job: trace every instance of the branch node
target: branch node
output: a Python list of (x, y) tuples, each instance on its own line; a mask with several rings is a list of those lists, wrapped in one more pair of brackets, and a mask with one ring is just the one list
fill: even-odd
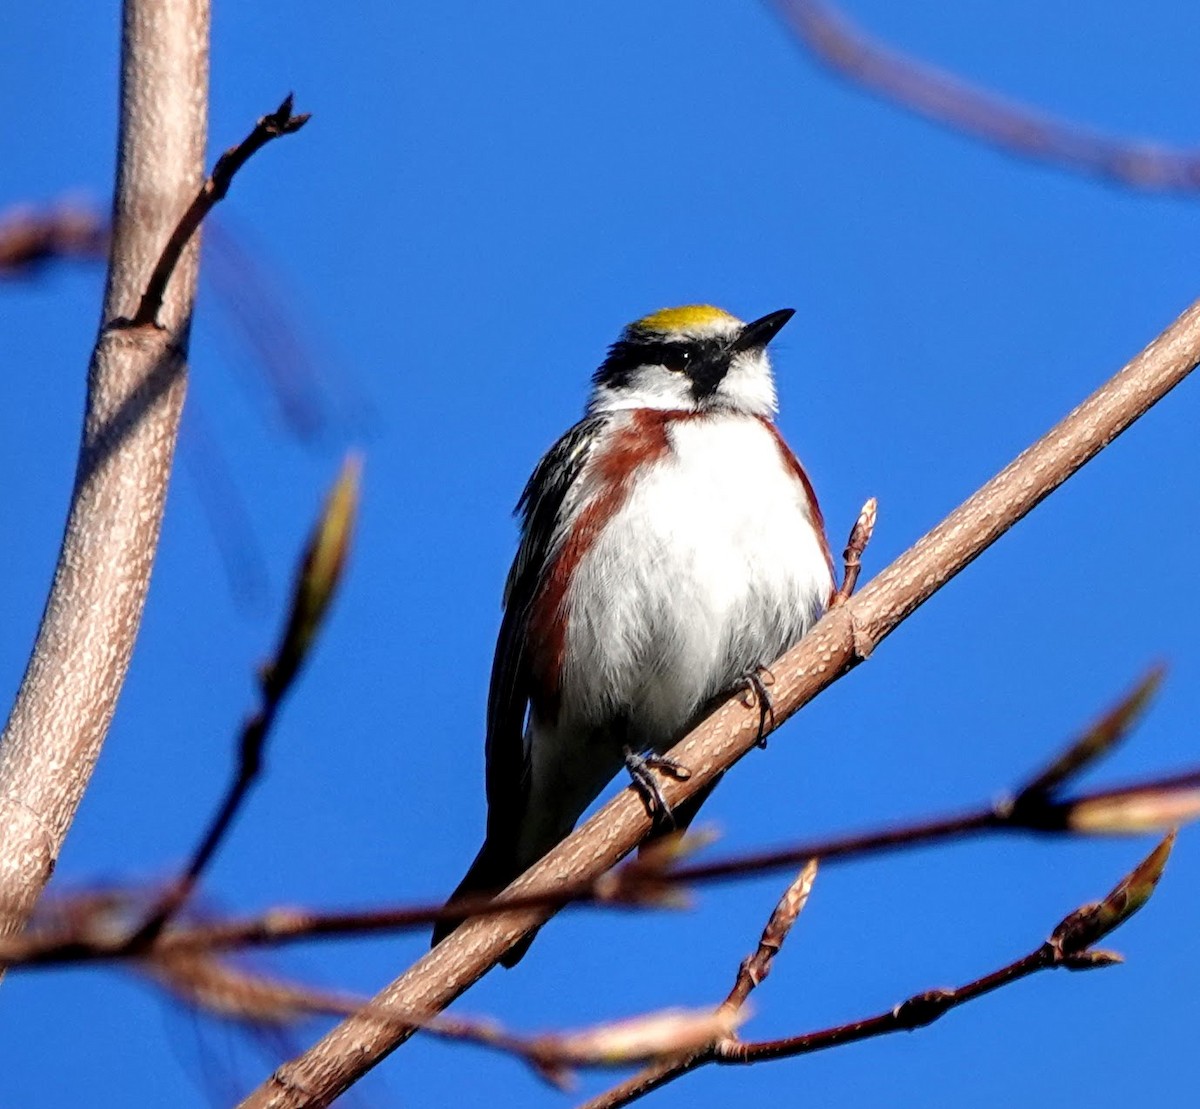
[(906, 1030), (913, 1030), (930, 1025), (942, 1016), (952, 1007), (955, 997), (954, 991), (943, 988), (935, 988), (906, 999), (893, 1008), (892, 1013), (897, 1025)]

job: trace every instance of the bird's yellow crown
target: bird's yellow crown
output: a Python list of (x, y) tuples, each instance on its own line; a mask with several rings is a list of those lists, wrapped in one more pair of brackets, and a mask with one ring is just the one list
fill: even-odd
[(705, 331), (728, 326), (740, 322), (734, 316), (722, 309), (711, 305), (687, 305), (660, 309), (636, 321), (629, 326), (629, 330), (663, 333)]

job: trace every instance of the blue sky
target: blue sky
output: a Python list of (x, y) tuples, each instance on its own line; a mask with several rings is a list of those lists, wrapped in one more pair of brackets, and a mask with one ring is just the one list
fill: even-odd
[[(945, 132), (833, 80), (799, 51), (763, 4), (740, 0), (402, 7), (377, 1), (337, 6), (300, 1), (286, 11), (257, 2), (218, 5), (214, 27), (211, 153), (234, 142), (290, 88), (313, 123), (255, 159), (219, 214), (284, 288), (322, 369), (333, 426), (314, 444), (289, 437), (209, 286), (198, 310), (188, 424), (141, 641), (109, 742), (59, 866), (59, 882), (166, 874), (188, 849), (226, 777), (236, 726), (251, 704), (253, 669), (270, 647), (295, 555), (345, 445), (366, 451), (363, 517), (348, 580), (319, 649), (279, 724), (264, 781), (212, 871), (208, 894), (230, 908), (352, 905), (435, 898), (453, 887), (482, 835), (482, 717), (501, 586), (515, 543), (510, 510), (535, 460), (581, 410), (590, 373), (623, 322), (666, 304), (710, 300), (746, 317), (797, 308), (776, 349), (783, 432), (810, 468), (837, 548), (867, 495), (880, 498), (880, 523), (864, 572), (875, 573), (1127, 360), (1196, 296), (1196, 201), (1135, 194), (1012, 159)], [(1100, 773), (1112, 782), (1196, 760), (1200, 686), (1194, 514), (1200, 382), (1185, 384), (907, 622), (870, 661), (815, 702), (725, 781), (706, 811), (733, 850), (985, 801), (1014, 783), (1157, 659), (1170, 663), (1168, 686), (1133, 742)], [(1193, 1041), (1200, 1016), (1200, 840), (1185, 833), (1155, 903), (1114, 939), (1128, 964), (1095, 975), (1044, 975), (956, 1012), (935, 1027), (802, 1060), (694, 1075), (655, 1095), (654, 1105), (699, 1107), (782, 1099), (849, 1108), (1176, 1103), (1194, 1097)], [(969, 980), (1033, 948), (1065, 912), (1108, 889), (1150, 843), (1008, 841), (972, 844), (827, 870), (756, 1006), (748, 1036), (781, 1036), (879, 1011), (917, 990)], [(1101, 128), (1196, 143), (1195, 5), (1042, 2), (904, 6), (857, 0), (847, 10), (877, 35), (1015, 97)], [(206, 1070), (248, 1089), (270, 1069), (217, 1028), (197, 1050), (191, 1018), (170, 1014), (146, 987), (97, 970), (10, 977), (0, 995), (2, 1105), (201, 1106), (228, 1099)], [(69, 488), (102, 274), (78, 267), (0, 289), (0, 499), (5, 504), (0, 683), (15, 692), (51, 574)], [(528, 1031), (722, 998), (786, 878), (705, 891), (693, 915), (568, 915), (546, 930), (518, 970), (490, 975), (460, 1005)], [(0, 45), (0, 204), (108, 194), (114, 144), (117, 5), (16, 6)], [(370, 1105), (571, 1105), (511, 1061), (469, 1048), (413, 1041), (361, 1087)], [(220, 458), (233, 476), (269, 572), (267, 595), (251, 612), (232, 596), (200, 495)], [(288, 951), (269, 965), (327, 986), (374, 991), (425, 949), (417, 935)]]

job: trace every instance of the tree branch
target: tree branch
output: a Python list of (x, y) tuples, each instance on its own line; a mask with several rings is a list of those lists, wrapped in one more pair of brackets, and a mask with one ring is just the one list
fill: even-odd
[(563, 1090), (569, 1088), (576, 1069), (626, 1067), (664, 1056), (703, 1048), (732, 1034), (742, 1017), (724, 1008), (652, 1012), (576, 1030), (523, 1035), (508, 1030), (494, 1019), (440, 1014), (429, 1017), (372, 1003), (370, 999), (341, 992), (336, 993), (252, 971), (206, 952), (181, 952), (170, 955), (159, 954), (139, 965), (139, 971), (177, 1001), (199, 1013), (265, 1029), (282, 1029), (316, 1016), (357, 1016), (386, 1025), (414, 1025), (425, 1035), (503, 1052), (526, 1064), (539, 1077)]
[(114, 328), (117, 319), (131, 315), (171, 228), (202, 180), (208, 85), (208, 0), (126, 0), (123, 19), (119, 149), (112, 246), (100, 333), (90, 362), (85, 417), (72, 500), (55, 576), (35, 646), (0, 745), (0, 936), (20, 931), (51, 872), (109, 726), (138, 629), (156, 547), (185, 388), (187, 346), (197, 272), (197, 244), (184, 249), (166, 290), (158, 329), (131, 331)]
[(980, 89), (949, 73), (905, 55), (868, 36), (833, 6), (818, 0), (770, 0), (779, 15), (803, 46), (816, 58), (847, 79), (924, 118), (1013, 154), (1103, 179), (1125, 187), (1153, 191), (1195, 192), (1200, 186), (1200, 150), (1173, 148), (1143, 140), (1107, 136)]
[[(912, 612), (1180, 382), (1200, 361), (1200, 303), (1193, 305), (1137, 357), (846, 603), (835, 608), (794, 648), (773, 666), (775, 719), (780, 723), (863, 659)], [(498, 962), (501, 955), (553, 911), (528, 909), (468, 922), (379, 994), (377, 1002), (428, 1012), (440, 1011)], [(242, 1104), (255, 1109), (325, 1105), (407, 1038), (402, 1030), (376, 1028), (352, 1018), (341, 1023), (305, 1054), (280, 1068)], [(626, 789), (510, 887), (513, 893), (552, 891), (561, 884), (597, 877), (631, 851), (650, 830), (651, 821), (635, 793)], [(673, 749), (670, 755), (693, 771), (689, 779), (663, 782), (663, 792), (673, 808), (706, 786), (755, 746), (760, 737), (759, 716), (734, 696)]]
[(811, 858), (782, 896), (763, 931), (756, 950), (741, 963), (734, 985), (723, 1003), (723, 1007), (739, 1011), (744, 1007), (750, 995), (769, 974), (775, 958), (808, 900), (817, 874), (819, 860)]
[(862, 556), (873, 534), (877, 519), (878, 504), (875, 497), (870, 497), (864, 505), (852, 529), (843, 553), (843, 580), (831, 603), (832, 608), (844, 603), (852, 596), (860, 576)]
[[(683, 891), (694, 885), (724, 882), (788, 870), (816, 856), (833, 865), (889, 852), (990, 833), (1137, 834), (1182, 824), (1200, 817), (1200, 770), (1180, 775), (1048, 802), (1040, 810), (1004, 801), (952, 816), (919, 821), (868, 832), (809, 841), (765, 851), (688, 864), (638, 859), (593, 880), (566, 884), (559, 889), (497, 899), (482, 897), (461, 901), (450, 911), (442, 902), (337, 912), (280, 907), (252, 917), (181, 923), (162, 932), (148, 948), (135, 941), (136, 930), (110, 923), (106, 905), (95, 906), (95, 891), (59, 897), (47, 905), (49, 921), (38, 922), (22, 936), (0, 939), (0, 964), (16, 970), (134, 959), (189, 952), (274, 946), (319, 939), (340, 939), (423, 929), (442, 919), (493, 916), (521, 909), (560, 909), (569, 904), (653, 908), (678, 906)], [(99, 892), (118, 899), (144, 891), (128, 886), (105, 888)], [(156, 902), (170, 898), (170, 891), (155, 898)]]
[[(224, 801), (182, 877), (160, 892), (137, 886), (109, 886), (55, 898), (24, 936), (0, 940), (0, 966), (31, 968), (114, 960), (149, 960), (225, 948), (273, 945), (305, 939), (344, 937), (425, 927), (436, 921), (511, 912), (515, 907), (558, 909), (570, 904), (670, 907), (686, 904), (688, 886), (791, 869), (817, 856), (834, 864), (873, 854), (990, 833), (1131, 834), (1176, 827), (1200, 816), (1200, 770), (1067, 797), (1062, 791), (1127, 738), (1161, 683), (1164, 669), (1156, 667), (1076, 738), (1045, 769), (1014, 794), (957, 814), (699, 863), (682, 862), (707, 842), (704, 833), (667, 837), (612, 872), (545, 891), (498, 900), (484, 894), (454, 903), (324, 913), (294, 909), (273, 910), (250, 920), (208, 920), (163, 931), (168, 920), (184, 904), (255, 777), (265, 734), (261, 712), (253, 717), (240, 737), (237, 771)], [(348, 544), (356, 489), (356, 467), (351, 455), (310, 541), (284, 636), (264, 679), (268, 686), (291, 680), (308, 650), (321, 615), (339, 579)], [(113, 909), (123, 907), (140, 914), (142, 925), (127, 924), (128, 913), (114, 920)]]
[[(732, 1031), (700, 1049), (651, 1063), (638, 1074), (583, 1104), (579, 1109), (619, 1109), (692, 1070), (709, 1063), (744, 1065), (807, 1054), (886, 1034), (926, 1027), (954, 1008), (1044, 970), (1059, 968), (1074, 970), (1098, 969), (1122, 961), (1120, 955), (1093, 946), (1145, 905), (1161, 877), (1175, 839), (1172, 832), (1100, 902), (1079, 907), (1056, 926), (1049, 939), (1033, 951), (999, 969), (957, 988), (928, 990), (911, 997), (883, 1013), (830, 1028), (773, 1041), (744, 1042)], [(754, 983), (745, 987), (742, 971), (728, 1002), (740, 1008)], [(773, 922), (787, 902), (787, 894), (772, 918)]]

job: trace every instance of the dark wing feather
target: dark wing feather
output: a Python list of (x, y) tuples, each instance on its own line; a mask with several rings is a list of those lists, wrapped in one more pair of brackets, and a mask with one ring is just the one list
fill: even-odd
[(522, 521), (521, 541), (504, 590), (504, 611), (493, 663), (488, 704), (486, 753), (489, 845), (500, 850), (515, 840), (525, 807), (528, 784), (529, 756), (525, 740), (525, 726), (530, 700), (530, 668), (527, 647), (527, 632), (530, 610), (547, 563), (564, 536), (565, 504), (610, 416), (597, 415), (580, 421), (558, 440), (534, 470), (515, 509)]

